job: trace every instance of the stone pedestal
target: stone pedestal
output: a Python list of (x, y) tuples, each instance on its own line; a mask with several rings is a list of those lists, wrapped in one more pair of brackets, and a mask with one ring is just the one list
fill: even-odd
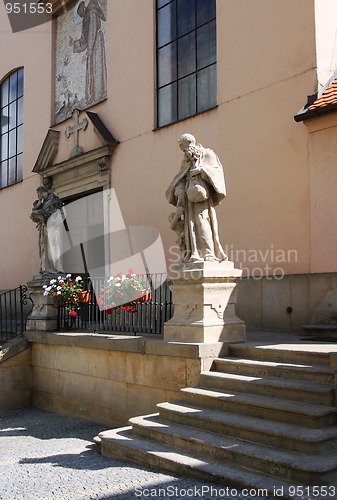
[(169, 341), (196, 343), (208, 342), (245, 342), (246, 338), (245, 323), (235, 315), (236, 293), (236, 279), (241, 276), (242, 271), (233, 267), (234, 263), (229, 261), (217, 262), (205, 262), (182, 264), (169, 274), (168, 279), (172, 280), (171, 288), (173, 297), (174, 309), (174, 315), (164, 326), (164, 340)]
[(56, 276), (45, 277), (41, 275), (36, 277), (31, 281), (27, 283), (29, 291), (33, 304), (33, 309), (26, 322), (26, 331), (52, 331), (57, 329), (57, 319), (58, 311), (56, 301), (50, 296), (43, 296), (44, 292), (43, 285), (50, 285), (50, 279)]

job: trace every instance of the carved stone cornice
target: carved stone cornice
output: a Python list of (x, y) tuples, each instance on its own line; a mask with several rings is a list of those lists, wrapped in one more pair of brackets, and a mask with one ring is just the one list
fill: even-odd
[(37, 173), (44, 177), (52, 177), (53, 183), (53, 188), (58, 196), (63, 199), (72, 197), (89, 191), (101, 189), (106, 189), (110, 187), (110, 167), (111, 159), (119, 142), (115, 139), (97, 114), (89, 111), (87, 114), (89, 121), (92, 125), (93, 131), (99, 138), (102, 145), (94, 149), (78, 154), (58, 163), (54, 163), (58, 151), (60, 131), (49, 130), (45, 139), (37, 160), (34, 167), (33, 172)]
[(96, 172), (102, 170), (101, 165), (104, 164), (106, 165), (109, 161), (110, 157), (113, 155), (116, 145), (108, 144), (82, 154), (82, 155), (71, 158), (57, 164), (55, 164), (43, 170), (44, 171), (40, 170), (39, 173), (43, 173), (45, 175), (50, 175), (54, 177), (56, 173), (65, 172), (71, 170), (78, 167), (85, 168), (86, 165), (95, 163), (96, 167)]
[(41, 173), (47, 169), (48, 167), (52, 165), (58, 151), (59, 138), (60, 132), (55, 130), (50, 129), (47, 134), (43, 144), (36, 162), (32, 171), (36, 173)]
[(116, 147), (108, 144), (80, 155), (54, 165), (39, 173), (53, 178), (53, 188), (59, 197), (63, 199), (70, 198), (89, 191), (100, 189), (106, 189), (110, 187), (110, 161)]

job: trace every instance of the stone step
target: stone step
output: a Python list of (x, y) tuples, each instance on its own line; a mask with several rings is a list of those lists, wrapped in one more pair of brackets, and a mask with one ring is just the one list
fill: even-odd
[[(290, 498), (298, 500), (302, 497), (288, 495), (295, 482), (269, 476), (259, 472), (241, 468), (229, 463), (224, 463), (202, 455), (175, 449), (167, 445), (133, 435), (132, 426), (102, 432), (98, 435), (101, 440), (101, 452), (105, 456), (121, 460), (164, 470), (178, 475), (185, 474), (204, 481), (219, 483), (231, 488), (254, 490), (260, 490), (258, 494), (266, 498), (274, 495), (276, 489), (282, 492), (282, 498)], [(201, 498), (206, 496), (210, 492), (205, 489)]]
[(195, 405), (251, 416), (274, 421), (295, 424), (299, 422), (305, 427), (318, 428), (337, 424), (337, 414), (336, 407), (317, 405), (296, 401), (286, 400), (253, 394), (242, 393), (235, 391), (229, 391), (199, 387), (194, 388), (189, 387), (181, 389), (182, 396), (186, 402)]
[(274, 362), (250, 359), (230, 358), (216, 358), (213, 362), (211, 370), (228, 373), (239, 373), (242, 375), (263, 376), (286, 379), (294, 379), (322, 383), (334, 384), (334, 373), (327, 365), (315, 365)]
[(312, 382), (296, 380), (284, 380), (279, 378), (265, 377), (256, 377), (244, 375), (216, 372), (202, 372), (200, 375), (200, 385), (202, 386), (225, 390), (235, 390), (233, 391), (271, 396), (283, 399), (295, 400), (305, 402), (330, 406), (334, 404), (334, 385), (330, 384), (321, 384)]
[[(330, 360), (330, 354), (328, 353), (298, 349), (289, 347), (289, 344), (285, 344), (284, 347), (278, 346), (277, 350), (264, 344), (263, 345), (255, 344), (230, 344), (228, 353), (226, 357), (232, 356), (245, 359), (250, 359), (273, 362), (293, 363), (297, 364), (312, 365), (316, 364), (329, 366)], [(273, 343), (271, 333), (271, 344)]]
[(309, 337), (311, 336), (324, 337), (328, 337), (332, 339), (336, 339), (336, 343), (337, 341), (337, 324), (308, 324), (310, 325), (305, 325), (302, 327), (303, 329)]
[(239, 437), (243, 440), (264, 444), (281, 449), (286, 450), (309, 454), (316, 454), (333, 451), (337, 449), (337, 426), (332, 426), (326, 429), (303, 428), (298, 425), (293, 425), (279, 422), (275, 426), (275, 422), (259, 418), (190, 405), (179, 401), (172, 403), (165, 402), (157, 405), (159, 412), (161, 418), (168, 421), (209, 431), (222, 435), (234, 437)]
[(247, 469), (251, 469), (253, 463), (254, 469), (259, 472), (304, 484), (328, 484), (337, 481), (337, 454), (332, 452), (321, 455), (306, 455), (289, 451), (275, 449), (264, 445), (253, 443), (230, 437), (165, 421), (160, 419), (158, 414), (130, 418), (134, 435), (144, 438), (148, 438), (185, 452), (193, 452), (197, 443), (199, 453), (207, 457)]

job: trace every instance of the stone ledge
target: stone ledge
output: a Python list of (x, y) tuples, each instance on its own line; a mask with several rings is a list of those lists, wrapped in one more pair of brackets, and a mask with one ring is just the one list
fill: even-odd
[(49, 332), (30, 331), (23, 334), (28, 342), (53, 345), (79, 347), (86, 348), (138, 353), (143, 354), (149, 354), (161, 356), (169, 356), (198, 359), (200, 358), (217, 357), (221, 354), (226, 354), (227, 348), (222, 342), (206, 343), (192, 343), (170, 342), (164, 341), (162, 335), (155, 336), (145, 335), (132, 336), (116, 334), (79, 333)]
[(30, 347), (29, 343), (26, 338), (21, 337), (17, 337), (7, 341), (3, 346), (0, 346), (0, 363), (2, 363)]

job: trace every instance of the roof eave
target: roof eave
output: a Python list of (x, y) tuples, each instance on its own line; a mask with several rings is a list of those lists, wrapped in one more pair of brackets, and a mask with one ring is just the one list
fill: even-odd
[(327, 114), (332, 113), (337, 111), (337, 104), (330, 104), (332, 105), (324, 106), (324, 107), (311, 110), (307, 110), (303, 112), (299, 112), (298, 114), (294, 116), (294, 120), (297, 122), (305, 121), (305, 120), (321, 116)]

